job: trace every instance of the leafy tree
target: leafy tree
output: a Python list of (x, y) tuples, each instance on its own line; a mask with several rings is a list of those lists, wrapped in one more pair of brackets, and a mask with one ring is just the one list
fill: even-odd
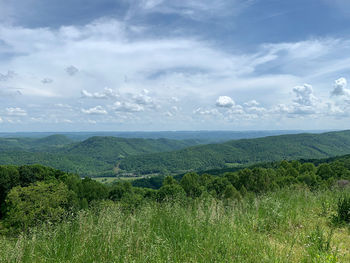
[(200, 196), (202, 192), (199, 181), (199, 175), (196, 173), (186, 173), (182, 178), (180, 182), (180, 184), (186, 193), (189, 197), (195, 198)]
[(230, 184), (226, 186), (225, 190), (223, 195), (225, 199), (235, 199), (240, 200), (242, 197), (240, 193), (239, 193), (235, 187)]
[(4, 211), (3, 211), (5, 207), (5, 199), (8, 192), (14, 187), (20, 184), (19, 178), (19, 174), (18, 169), (14, 166), (0, 166), (0, 220), (2, 216)]
[(284, 168), (285, 169), (293, 168), (291, 164), (292, 163), (287, 162), (289, 161), (283, 160), (280, 162), (280, 167)]
[(292, 160), (294, 161), (291, 161), (291, 164), (292, 168), (297, 169), (295, 170), (300, 171), (301, 165), (302, 164), (298, 161), (296, 160)]
[(51, 179), (55, 179), (55, 174), (53, 169), (39, 165), (25, 165), (19, 167), (19, 171), (21, 186), (27, 186), (37, 181), (47, 180)]
[(308, 172), (305, 173), (300, 175), (297, 179), (299, 182), (304, 183), (312, 189), (316, 187), (318, 182), (317, 181), (317, 177), (314, 173)]
[(329, 178), (333, 176), (333, 172), (330, 165), (326, 163), (319, 165), (317, 169), (317, 173), (316, 174), (324, 180), (328, 180)]
[(206, 189), (210, 183), (211, 185), (211, 181), (212, 182), (214, 177), (212, 175), (205, 173), (201, 175), (199, 179), (199, 181), (200, 185), (205, 187)]
[(90, 178), (84, 178), (79, 186), (79, 192), (78, 196), (82, 199), (85, 198), (89, 204), (92, 200), (99, 200), (106, 199), (108, 196), (108, 191), (107, 186), (104, 185)]
[(285, 171), (285, 176), (288, 176), (296, 178), (299, 174), (299, 173), (296, 169), (292, 167), (288, 167)]
[(165, 184), (159, 189), (157, 195), (157, 199), (158, 201), (171, 200), (180, 200), (185, 198), (186, 196), (186, 194), (183, 188), (178, 184)]
[(12, 189), (8, 194), (6, 200), (7, 213), (5, 219), (5, 224), (16, 229), (25, 229), (45, 221), (57, 222), (66, 216), (68, 209), (73, 208), (76, 197), (74, 193), (68, 190), (68, 188), (64, 183), (58, 182), (54, 183), (38, 182), (25, 187), (17, 186)]
[(227, 186), (231, 184), (230, 183), (227, 178), (223, 177), (216, 177), (208, 184), (207, 188), (209, 192), (214, 191), (215, 191), (216, 195), (216, 196), (220, 197), (225, 194), (224, 193), (224, 192)]
[(316, 168), (314, 164), (312, 163), (305, 163), (303, 164), (302, 164), (300, 168), (300, 172), (301, 174), (308, 173), (315, 174), (317, 169)]
[(164, 179), (163, 184), (163, 186), (168, 185), (178, 184), (177, 183), (177, 182), (172, 176), (168, 176)]
[(133, 195), (133, 188), (130, 182), (126, 181), (122, 182), (118, 182), (117, 184), (113, 185), (112, 190), (110, 190), (109, 195), (109, 199), (110, 199), (114, 201), (118, 201), (122, 200), (123, 197)]
[(236, 173), (230, 172), (225, 173), (224, 175), (234, 187), (239, 188), (241, 187), (240, 182), (240, 178), (238, 174)]

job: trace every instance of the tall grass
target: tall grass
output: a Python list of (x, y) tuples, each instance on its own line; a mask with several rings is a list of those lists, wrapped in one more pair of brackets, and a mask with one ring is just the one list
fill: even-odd
[(208, 197), (197, 201), (185, 202), (170, 202), (161, 204), (154, 202), (146, 203), (134, 211), (125, 211), (121, 205), (114, 203), (105, 203), (94, 209), (80, 212), (76, 218), (57, 225), (46, 224), (16, 238), (0, 237), (0, 262), (160, 262), (305, 262), (350, 262), (350, 235), (347, 228), (334, 228), (329, 223), (340, 193), (327, 191), (312, 193), (306, 190), (283, 190), (254, 198), (250, 196), (239, 202), (222, 202)]

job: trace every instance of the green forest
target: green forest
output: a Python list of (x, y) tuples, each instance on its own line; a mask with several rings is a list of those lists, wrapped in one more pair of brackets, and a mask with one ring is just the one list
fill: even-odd
[(350, 153), (350, 131), (343, 131), (341, 132), (332, 132), (320, 134), (303, 134), (274, 136), (252, 139), (234, 140), (219, 144), (212, 144), (189, 147), (181, 150), (163, 153), (158, 153), (135, 156), (130, 156), (122, 160), (119, 167), (124, 170), (142, 174), (167, 172), (174, 173), (222, 168), (230, 166), (236, 166), (249, 165), (254, 163), (283, 160), (323, 158), (348, 154)]
[(44, 138), (0, 138), (0, 164), (14, 164), (12, 165), (39, 164), (46, 165), (61, 170), (76, 173), (82, 176), (108, 176), (115, 175), (118, 163), (122, 159), (130, 155), (135, 155), (176, 150), (198, 144), (202, 141), (196, 139), (182, 140), (158, 139), (127, 138), (107, 137), (98, 137), (100, 136), (91, 137), (83, 141), (74, 141), (63, 135), (52, 135)]
[(116, 176), (124, 174), (136, 176), (154, 174), (174, 174), (213, 169), (219, 169), (227, 167), (246, 167), (255, 163), (284, 160), (325, 158), (350, 154), (350, 131), (342, 131), (317, 134), (297, 134), (273, 136), (249, 139), (233, 140), (222, 143), (210, 144), (203, 144), (204, 140), (196, 139), (177, 140), (165, 139), (121, 138), (109, 136), (95, 136), (82, 141), (75, 141), (63, 135), (53, 135), (42, 138), (0, 138), (0, 164), (25, 165), (40, 164), (52, 167), (63, 171), (91, 177)]

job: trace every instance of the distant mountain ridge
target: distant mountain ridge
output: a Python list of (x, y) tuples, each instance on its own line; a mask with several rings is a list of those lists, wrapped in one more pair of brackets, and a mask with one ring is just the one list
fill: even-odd
[(254, 139), (246, 139), (229, 141), (224, 143), (203, 145), (195, 146), (176, 151), (127, 157), (120, 162), (120, 168), (127, 171), (142, 174), (164, 172), (178, 173), (193, 170), (204, 170), (222, 168), (230, 166), (236, 166), (261, 162), (276, 161), (285, 159), (289, 160), (294, 159), (312, 159), (325, 158), (340, 155), (345, 155), (350, 153), (350, 131), (341, 131), (339, 132), (330, 132), (319, 134), (303, 134), (272, 136)]
[(238, 167), (263, 162), (276, 161), (284, 159), (318, 159), (341, 155), (350, 154), (350, 131), (342, 131), (338, 132), (330, 132), (319, 134), (298, 134), (273, 136), (251, 139), (232, 140), (222, 143), (208, 144), (202, 145), (203, 141), (199, 139), (185, 140), (126, 138), (121, 138), (109, 136), (96, 136), (77, 142), (63, 135), (53, 135), (42, 138), (0, 138), (0, 164), (11, 164), (18, 165), (38, 163), (65, 171), (77, 173), (82, 176), (110, 176), (120, 173), (136, 174), (175, 173), (232, 167)]
[(73, 143), (74, 141), (63, 135), (51, 135), (46, 137), (40, 138), (29, 138), (25, 137), (23, 138), (19, 137), (9, 138), (0, 138), (0, 151), (7, 150), (24, 150), (33, 151), (54, 149), (63, 147)]
[(93, 176), (110, 175), (114, 174), (118, 161), (128, 156), (177, 150), (187, 147), (200, 144), (200, 140), (180, 140), (131, 138), (101, 137), (97, 136), (89, 138), (81, 142), (75, 142), (63, 135), (52, 135), (44, 138), (0, 138), (0, 164), (12, 164), (16, 165), (31, 164), (42, 164), (66, 171), (77, 173), (84, 176)]
[(313, 133), (321, 133), (326, 131), (317, 130), (313, 131), (293, 130), (264, 130), (232, 131), (219, 131), (203, 130), (201, 131), (132, 131), (126, 132), (120, 131), (112, 132), (114, 131), (78, 132), (61, 132), (57, 133), (51, 132), (28, 132), (6, 133), (0, 133), (0, 138), (41, 138), (53, 135), (63, 135), (72, 140), (77, 141), (82, 141), (95, 136), (104, 137), (134, 138), (153, 139), (162, 139), (160, 138), (175, 140), (200, 140), (204, 143), (217, 143), (231, 140), (246, 139), (257, 138), (269, 136), (273, 136), (286, 134)]

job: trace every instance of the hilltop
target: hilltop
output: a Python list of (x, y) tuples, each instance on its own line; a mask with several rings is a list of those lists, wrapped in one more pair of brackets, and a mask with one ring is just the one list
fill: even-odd
[(190, 147), (180, 150), (169, 152), (134, 156), (130, 156), (122, 160), (119, 167), (124, 170), (142, 174), (163, 172), (178, 173), (193, 170), (195, 171), (238, 166), (263, 162), (298, 159), (318, 159), (341, 155), (345, 155), (350, 153), (350, 131), (341, 131), (339, 132), (330, 132), (319, 134), (300, 134), (272, 136), (262, 138), (252, 139), (233, 140), (224, 143), (203, 145)]
[(42, 164), (66, 171), (77, 173), (83, 176), (90, 176), (113, 175), (119, 160), (131, 155), (136, 155), (159, 152), (177, 150), (190, 146), (199, 144), (200, 140), (182, 140), (182, 141), (166, 139), (119, 138), (113, 137), (101, 137), (97, 136), (89, 138), (81, 142), (75, 142), (63, 135), (53, 135), (43, 138), (0, 138), (0, 164), (12, 164), (16, 165), (33, 164)]

